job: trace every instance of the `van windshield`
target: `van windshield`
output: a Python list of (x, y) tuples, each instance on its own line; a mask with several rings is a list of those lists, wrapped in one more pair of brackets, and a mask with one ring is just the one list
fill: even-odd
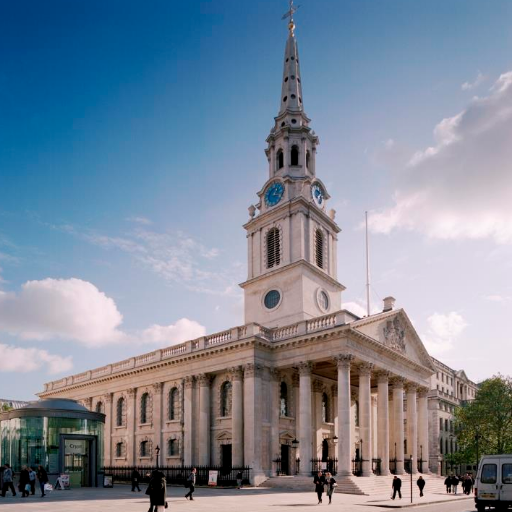
[(512, 464), (510, 463), (504, 463), (502, 466), (502, 483), (505, 484), (512, 484)]
[(488, 484), (495, 484), (497, 481), (497, 464), (484, 464), (482, 468), (481, 477), (481, 483)]

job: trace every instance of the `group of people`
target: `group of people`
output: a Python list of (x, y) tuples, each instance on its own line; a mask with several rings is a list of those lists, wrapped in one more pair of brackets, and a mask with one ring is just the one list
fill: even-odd
[[(393, 493), (391, 499), (395, 500), (397, 493), (400, 499), (402, 498), (401, 491), (402, 481), (399, 477), (395, 475), (392, 481), (392, 489)], [(419, 496), (423, 498), (424, 494), (423, 491), (426, 483), (422, 476), (420, 475), (417, 480), (416, 483), (419, 490)]]
[(448, 475), (445, 480), (444, 483), (446, 487), (446, 492), (449, 493), (457, 494), (458, 486), (460, 482), (464, 493), (464, 494), (469, 495), (471, 492), (474, 485), (475, 480), (471, 473), (467, 473), (462, 476), (460, 475)]
[[(48, 476), (46, 470), (39, 464), (37, 471), (28, 466), (22, 466), (19, 477), (18, 489), (22, 497), (24, 498), (35, 494), (36, 481), (39, 481), (41, 493), (41, 497), (45, 497), (45, 486), (48, 482)], [(0, 481), (1, 497), (5, 497), (8, 490), (10, 490), (13, 496), (16, 496), (16, 490), (14, 484), (14, 473), (10, 465), (7, 463), (0, 467)]]
[(329, 499), (329, 504), (333, 503), (332, 502), (332, 495), (337, 484), (335, 480), (330, 472), (325, 472), (319, 471), (314, 478), (315, 491), (317, 495), (318, 499), (318, 504), (324, 503), (323, 502), (322, 498), (325, 490)]

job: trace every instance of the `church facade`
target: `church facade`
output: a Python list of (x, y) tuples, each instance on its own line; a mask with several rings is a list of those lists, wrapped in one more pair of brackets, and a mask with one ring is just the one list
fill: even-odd
[(104, 465), (131, 465), (155, 463), (155, 447), (160, 447), (159, 463), (169, 465), (203, 465), (250, 466), (252, 483), (257, 484), (279, 471), (295, 475), (300, 458), (300, 474), (309, 475), (315, 460), (337, 459), (337, 475), (351, 475), (358, 460), (362, 477), (371, 475), (377, 461), (382, 474), (403, 473), (406, 460), (412, 458), (412, 472), (429, 470), (428, 392), (436, 368), (404, 310), (395, 308), (392, 296), (385, 299), (381, 313), (360, 318), (342, 308), (343, 285), (337, 279), (337, 245), (339, 229), (334, 211), (327, 208), (330, 195), (317, 174), (315, 155), (319, 139), (312, 129), (303, 104), (299, 54), (292, 19), (285, 49), (280, 108), (267, 141), (268, 178), (258, 193), (258, 203), (249, 208), (249, 221), (244, 225), (248, 243), (248, 278), (242, 285), (245, 298), (245, 323), (239, 326), (45, 384), (40, 398), (61, 397), (77, 399), (90, 409), (105, 414)]

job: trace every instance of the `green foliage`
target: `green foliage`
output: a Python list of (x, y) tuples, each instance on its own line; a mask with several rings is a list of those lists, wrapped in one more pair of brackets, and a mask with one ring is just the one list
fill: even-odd
[(6, 412), (12, 410), (13, 408), (6, 403), (3, 403), (1, 407), (1, 412)]
[(460, 448), (462, 452), (466, 454), (469, 460), (476, 460), (477, 443), (480, 456), (487, 454), (512, 453), (512, 378), (498, 375), (483, 382), (476, 394), (475, 399), (464, 404), (455, 410), (455, 427)]

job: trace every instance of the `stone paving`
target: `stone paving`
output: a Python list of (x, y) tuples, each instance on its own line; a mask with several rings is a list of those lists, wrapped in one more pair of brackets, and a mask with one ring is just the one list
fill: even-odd
[[(233, 512), (244, 512), (311, 511), (310, 507), (328, 507), (328, 498), (324, 495), (324, 504), (318, 506), (315, 492), (285, 492), (268, 489), (255, 488), (235, 489), (219, 489), (197, 488), (195, 500), (191, 502), (183, 498), (186, 490), (180, 487), (168, 487), (169, 511), (186, 512), (208, 512), (212, 511)], [(26, 512), (102, 512), (106, 511), (145, 512), (149, 509), (149, 501), (143, 490), (139, 493), (131, 493), (129, 486), (118, 484), (113, 489), (95, 488), (73, 489), (65, 491), (54, 491), (45, 498), (41, 498), (38, 494), (25, 498), (8, 496), (0, 500), (0, 511), (5, 512), (21, 511)], [(370, 511), (374, 512), (382, 507), (403, 508), (410, 506), (410, 496), (403, 496), (402, 500), (393, 501), (387, 496), (357, 496), (337, 493), (333, 497), (332, 509), (341, 509), (360, 512)], [(475, 512), (473, 500), (463, 495), (456, 496), (435, 494), (425, 496), (421, 501), (414, 496), (414, 506), (423, 505), (418, 508), (423, 511), (438, 512)]]

